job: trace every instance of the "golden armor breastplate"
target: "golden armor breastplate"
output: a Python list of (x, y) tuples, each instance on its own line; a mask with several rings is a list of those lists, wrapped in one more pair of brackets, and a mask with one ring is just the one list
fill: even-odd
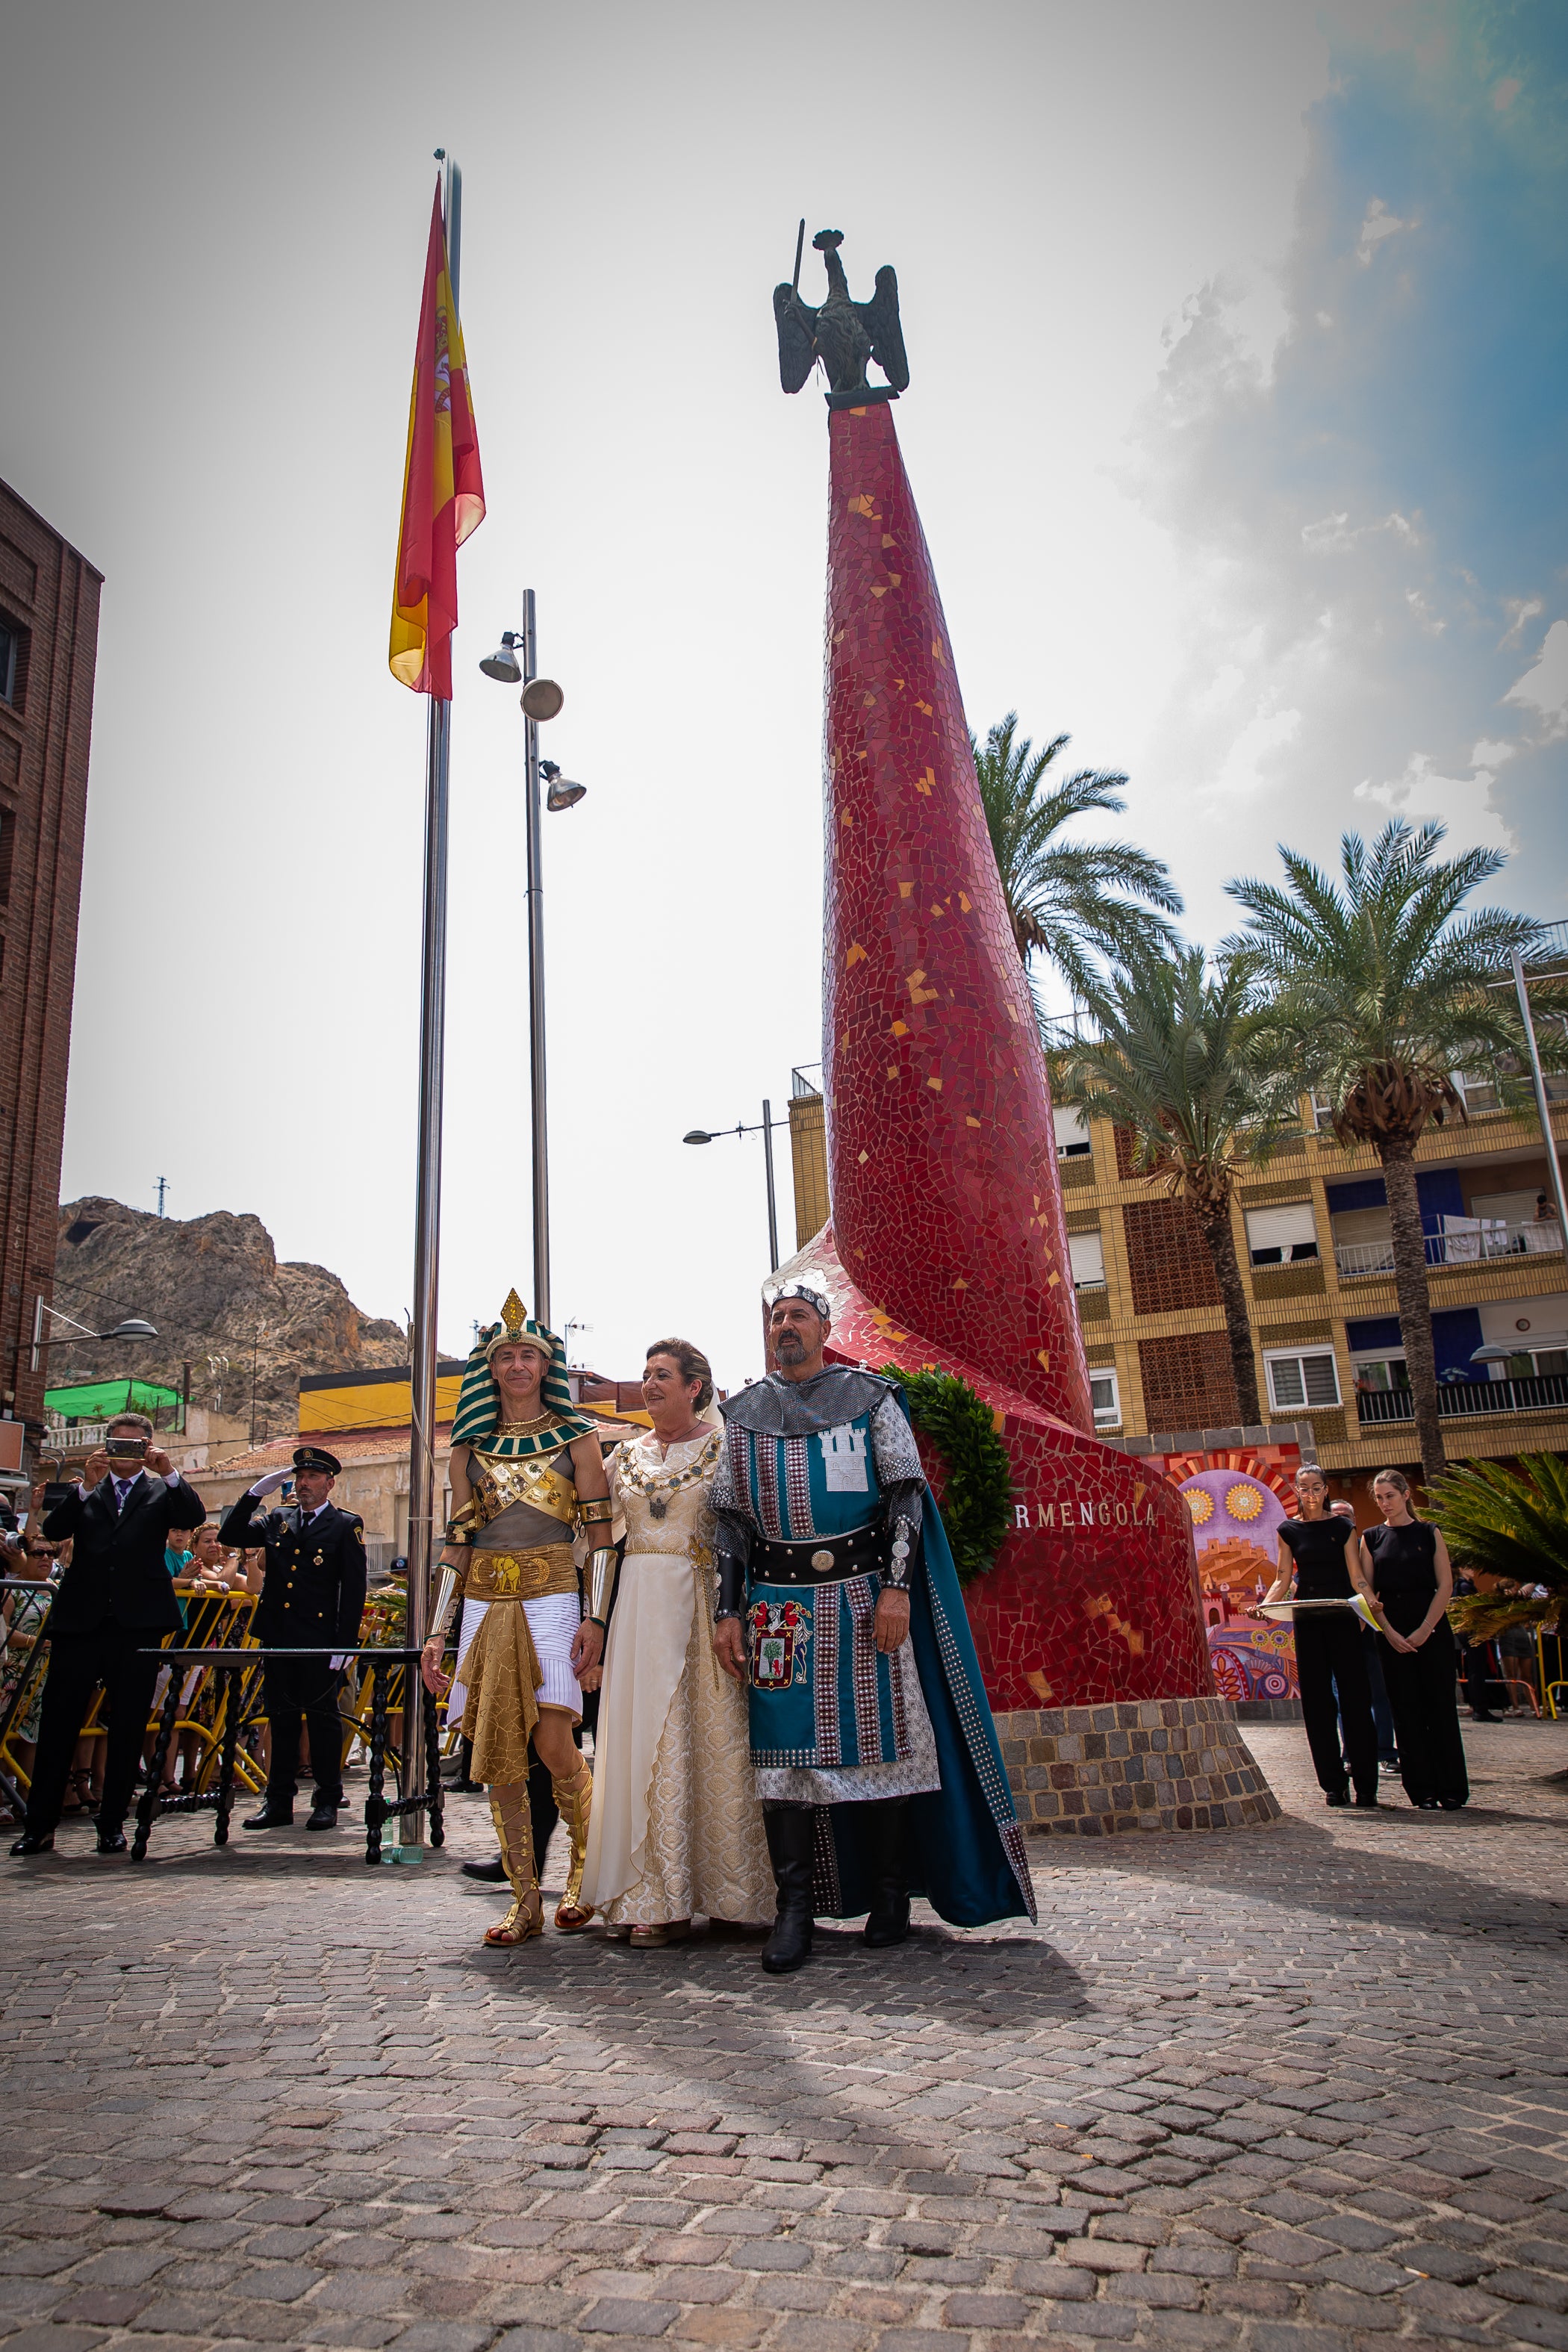
[(569, 1530), (576, 1526), (579, 1504), (574, 1483), (549, 1466), (548, 1458), (490, 1455), (470, 1447), (468, 1473), (472, 1493), (472, 1524), (483, 1528), (514, 1505), (522, 1505), (562, 1523)]

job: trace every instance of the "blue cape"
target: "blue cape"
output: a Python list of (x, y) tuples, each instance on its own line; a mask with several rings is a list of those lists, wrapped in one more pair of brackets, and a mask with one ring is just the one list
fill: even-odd
[[(1037, 1917), (1024, 1837), (1019, 1828), (955, 1569), (939, 1511), (929, 1486), (925, 1489), (921, 1555), (926, 1573), (912, 1576), (910, 1632), (919, 1677), (935, 1738), (942, 1783), (939, 1790), (911, 1797), (904, 1804), (906, 1882), (910, 1895), (924, 1896), (948, 1923), (971, 1927), (1014, 1916)], [(870, 1856), (863, 1806), (852, 1803), (816, 1809), (816, 1907), (819, 1916), (854, 1917), (868, 1911), (871, 1898)]]

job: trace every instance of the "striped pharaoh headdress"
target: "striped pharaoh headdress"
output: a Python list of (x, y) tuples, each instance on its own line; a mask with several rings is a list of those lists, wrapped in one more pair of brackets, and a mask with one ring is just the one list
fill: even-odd
[[(572, 1402), (564, 1346), (558, 1336), (530, 1318), (514, 1287), (510, 1291), (498, 1321), (479, 1330), (464, 1372), (452, 1432), (452, 1446), (467, 1444), (511, 1456), (523, 1456), (555, 1451), (595, 1428), (592, 1418), (576, 1411)], [(539, 1391), (541, 1411), (554, 1416), (551, 1427), (531, 1435), (497, 1435), (501, 1418), (501, 1396), (489, 1366), (494, 1349), (508, 1343), (531, 1344), (548, 1359)]]

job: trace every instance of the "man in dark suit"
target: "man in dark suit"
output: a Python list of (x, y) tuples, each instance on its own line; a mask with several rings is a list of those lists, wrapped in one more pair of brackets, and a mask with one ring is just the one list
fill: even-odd
[[(292, 1824), (302, 1720), (308, 1728), (314, 1795), (308, 1830), (333, 1829), (343, 1797), (341, 1776), (342, 1736), (337, 1701), (340, 1675), (331, 1654), (355, 1646), (366, 1595), (367, 1568), (361, 1518), (331, 1504), (330, 1494), (342, 1464), (323, 1449), (303, 1444), (293, 1452), (293, 1473), (276, 1472), (258, 1481), (227, 1513), (218, 1531), (222, 1545), (266, 1550), (265, 1578), (252, 1629), (263, 1646), (323, 1645), (322, 1655), (266, 1661), (263, 1669), (264, 1701), (271, 1734), (269, 1777), (261, 1811), (242, 1824), (248, 1831)], [(296, 1500), (284, 1509), (258, 1514), (256, 1506), (293, 1475)]]
[[(97, 1683), (104, 1685), (110, 1715), (102, 1797), (98, 1818), (98, 1850), (101, 1854), (125, 1851), (123, 1829), (152, 1706), (158, 1668), (155, 1651), (163, 1634), (180, 1630), (180, 1612), (164, 1555), (169, 1530), (202, 1524), (205, 1507), (153, 1442), (153, 1423), (142, 1414), (127, 1412), (108, 1424), (104, 1445), (88, 1459), (81, 1483), (42, 1522), (47, 1543), (72, 1542), (72, 1558), (55, 1596), (48, 1622), (50, 1653), (24, 1832), (10, 1850), (16, 1855), (51, 1850), (78, 1740)], [(33, 1489), (33, 1515), (42, 1509), (43, 1486)]]

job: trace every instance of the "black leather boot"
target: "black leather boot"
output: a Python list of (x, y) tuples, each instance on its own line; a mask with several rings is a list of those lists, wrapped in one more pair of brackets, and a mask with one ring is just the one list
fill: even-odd
[(293, 1824), (292, 1801), (279, 1798), (276, 1799), (268, 1792), (264, 1796), (261, 1810), (256, 1814), (243, 1821), (242, 1827), (246, 1830), (263, 1830)]
[(790, 1973), (803, 1966), (812, 1954), (814, 1918), (813, 1895), (815, 1824), (814, 1809), (805, 1805), (765, 1805), (764, 1828), (775, 1880), (778, 1912), (760, 1958), (763, 1971), (773, 1974)]
[(872, 1843), (870, 1909), (861, 1940), (867, 1947), (879, 1949), (905, 1941), (910, 1932), (910, 1909), (904, 1863), (905, 1800), (884, 1800), (865, 1810), (875, 1818), (869, 1822)]
[(483, 1863), (471, 1861), (463, 1863), (460, 1866), (462, 1874), (469, 1878), (488, 1884), (508, 1884), (505, 1859), (499, 1854), (491, 1861)]

